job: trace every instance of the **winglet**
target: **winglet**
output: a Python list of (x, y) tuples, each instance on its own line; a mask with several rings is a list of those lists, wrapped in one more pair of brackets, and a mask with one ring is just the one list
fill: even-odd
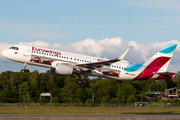
[(116, 59), (120, 61), (121, 60), (123, 59), (129, 50), (128, 48), (124, 53), (123, 53), (117, 58)]

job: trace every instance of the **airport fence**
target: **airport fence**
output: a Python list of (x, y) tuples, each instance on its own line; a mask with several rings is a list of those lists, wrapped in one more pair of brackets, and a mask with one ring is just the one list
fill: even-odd
[[(146, 102), (142, 103), (142, 105), (137, 105), (137, 103), (0, 103), (0, 107), (180, 107), (180, 103), (151, 103)], [(147, 104), (144, 104), (145, 103)]]

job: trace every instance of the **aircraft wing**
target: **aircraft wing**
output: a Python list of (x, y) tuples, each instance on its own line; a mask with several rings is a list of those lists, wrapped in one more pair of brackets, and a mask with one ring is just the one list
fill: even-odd
[(127, 50), (118, 57), (116, 59), (112, 59), (107, 61), (97, 62), (85, 64), (79, 64), (75, 66), (86, 68), (89, 69), (93, 69), (100, 68), (104, 66), (109, 66), (111, 64), (122, 60), (125, 56), (129, 50), (128, 48)]

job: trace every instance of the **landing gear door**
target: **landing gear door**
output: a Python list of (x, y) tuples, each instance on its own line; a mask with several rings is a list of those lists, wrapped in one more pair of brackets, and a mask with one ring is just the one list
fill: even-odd
[(29, 57), (30, 53), (30, 46), (25, 46), (24, 52), (24, 56)]

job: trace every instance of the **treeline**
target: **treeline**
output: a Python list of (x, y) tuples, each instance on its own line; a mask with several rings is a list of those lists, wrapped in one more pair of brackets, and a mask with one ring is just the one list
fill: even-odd
[[(94, 94), (94, 102), (99, 103), (132, 103), (143, 100), (144, 102), (149, 100), (144, 97), (145, 92), (149, 91), (163, 91), (169, 88), (176, 87), (180, 88), (180, 72), (178, 72), (175, 78), (171, 79), (156, 80), (138, 81), (122, 81), (106, 79), (91, 79), (93, 80), (88, 79), (88, 84), (84, 85), (85, 84), (79, 85), (76, 82), (79, 77), (75, 75), (69, 76), (52, 76), (48, 70), (46, 73), (40, 73), (36, 70), (31, 72), (29, 70), (25, 70), (25, 74), (21, 74), (21, 72), (14, 72), (8, 71), (0, 73), (0, 103), (38, 103), (50, 103), (48, 102), (55, 103), (91, 103), (93, 102), (92, 98), (92, 94)], [(43, 97), (40, 99), (40, 93), (52, 93), (52, 100), (48, 97)], [(155, 98), (150, 100), (156, 102), (161, 99)]]

